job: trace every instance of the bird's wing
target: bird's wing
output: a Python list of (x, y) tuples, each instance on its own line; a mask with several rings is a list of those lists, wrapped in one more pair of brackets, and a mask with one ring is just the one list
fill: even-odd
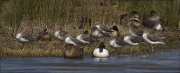
[(84, 44), (84, 43), (75, 38), (70, 38), (72, 41), (78, 44)]
[(33, 38), (29, 35), (28, 34), (24, 34), (23, 33), (22, 38), (24, 38), (30, 41), (35, 41), (35, 38)]
[(153, 34), (150, 34), (146, 37), (152, 41), (156, 42), (157, 41), (162, 41), (162, 39), (161, 39), (157, 36)]
[(116, 43), (118, 45), (127, 45), (127, 44), (119, 40), (117, 40)]
[(83, 35), (82, 39), (86, 41), (94, 42), (96, 40), (94, 40), (88, 35)]
[(141, 37), (133, 37), (130, 39), (133, 43), (137, 43), (144, 42), (143, 38)]
[(108, 28), (104, 26), (100, 26), (100, 27), (102, 31), (111, 32), (111, 30), (107, 29)]
[(91, 29), (91, 33), (97, 31), (98, 31), (102, 34), (105, 35), (101, 30), (96, 27), (94, 27)]
[(60, 35), (61, 36), (65, 38), (66, 34), (69, 34), (66, 32), (61, 30), (59, 33)]
[(141, 29), (134, 28), (133, 30), (137, 35), (141, 36), (143, 32), (143, 30)]

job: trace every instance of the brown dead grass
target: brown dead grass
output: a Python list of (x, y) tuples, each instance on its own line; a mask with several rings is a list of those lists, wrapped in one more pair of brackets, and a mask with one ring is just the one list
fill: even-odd
[[(1, 42), (1, 53), (0, 57), (4, 57), (2, 58), (9, 57), (40, 57), (59, 56), (63, 56), (63, 52), (65, 48), (66, 47), (62, 47), (65, 45), (64, 41), (61, 41), (54, 38), (53, 39), (52, 41), (41, 41), (30, 43), (25, 44), (24, 49), (21, 49), (22, 45), (22, 44), (18, 42), (15, 38), (15, 29), (19, 29), (20, 28), (15, 28), (8, 26), (5, 25), (1, 27), (3, 31), (0, 32), (1, 34), (0, 36), (2, 37)], [(24, 27), (20, 27), (23, 31), (31, 33), (32, 37), (34, 37), (38, 32), (43, 30), (44, 28), (48, 28), (48, 30), (51, 34), (53, 36), (56, 29), (60, 27), (61, 26), (57, 25), (61, 23), (57, 23), (56, 26), (52, 27), (48, 27), (44, 25), (51, 23), (47, 21), (24, 21), (21, 23), (23, 26)], [(149, 51), (150, 45), (146, 43), (144, 43), (137, 46), (129, 46), (121, 48), (117, 50), (117, 53), (122, 54), (129, 54), (133, 55), (140, 54), (146, 54), (150, 53)], [(168, 32), (171, 32), (170, 36), (166, 38), (166, 45), (154, 45), (154, 50), (159, 49), (174, 49), (180, 47), (177, 45), (180, 45), (179, 42), (179, 33), (178, 31), (170, 30), (171, 28), (167, 28), (167, 30), (169, 29), (170, 31)], [(83, 47), (85, 47), (84, 56), (90, 55), (88, 56), (92, 55), (92, 50), (93, 52), (94, 48), (98, 47), (99, 43), (95, 43), (91, 44)], [(73, 25), (72, 27), (69, 23), (68, 25), (65, 25), (63, 29), (64, 30), (75, 36), (78, 31), (80, 31), (79, 29), (75, 29)], [(109, 51), (112, 55), (113, 54), (115, 50), (108, 45), (108, 38), (104, 38), (100, 39), (101, 42), (105, 42), (106, 47)], [(121, 35), (123, 35), (127, 30), (128, 29), (124, 26), (118, 25), (118, 27), (120, 30)], [(31, 27), (35, 27), (34, 28), (30, 28), (30, 25), (26, 22), (30, 22), (31, 23)], [(113, 26), (112, 25), (108, 24), (110, 25), (105, 25), (109, 28)]]

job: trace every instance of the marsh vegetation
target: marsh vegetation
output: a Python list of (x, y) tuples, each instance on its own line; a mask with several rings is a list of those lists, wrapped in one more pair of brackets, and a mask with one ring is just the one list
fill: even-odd
[[(88, 30), (92, 27), (95, 22), (100, 22), (104, 25), (108, 27), (112, 27), (114, 22), (120, 30), (120, 34), (123, 35), (127, 31), (127, 27), (120, 25), (119, 16), (125, 13), (129, 13), (133, 11), (137, 11), (141, 18), (146, 15), (152, 10), (156, 11), (163, 21), (163, 25), (165, 28), (165, 30), (171, 33), (171, 36), (166, 39), (166, 45), (154, 45), (154, 49), (170, 49), (178, 46), (179, 42), (179, 37), (180, 37), (178, 29), (178, 23), (180, 20), (180, 0), (159, 0), (161, 1), (155, 0), (115, 0), (1, 0), (0, 3), (1, 10), (0, 13), (0, 30), (1, 28), (0, 34), (1, 40), (0, 38), (1, 44), (0, 42), (1, 48), (1, 53), (0, 57), (30, 57), (35, 56), (33, 57), (52, 56), (63, 56), (63, 52), (65, 48), (64, 45), (65, 45), (64, 41), (60, 41), (52, 38), (52, 41), (41, 41), (30, 43), (25, 44), (24, 50), (19, 48), (23, 45), (15, 39), (16, 30), (20, 29), (29, 34), (33, 37), (40, 31), (42, 31), (46, 27), (50, 33), (54, 36), (54, 31), (61, 27), (64, 30), (73, 35), (76, 35), (77, 31)], [(117, 50), (117, 53), (126, 54), (145, 54), (149, 52), (149, 44), (144, 43), (137, 46), (130, 46), (122, 48)], [(84, 55), (91, 55), (94, 48), (98, 46), (99, 43), (95, 43), (85, 47)], [(78, 21), (86, 20), (84, 19), (91, 19), (91, 23), (87, 20), (86, 26), (82, 29), (78, 29), (77, 25)], [(108, 49), (112, 54), (114, 50), (108, 45), (108, 39), (99, 39), (105, 42)]]

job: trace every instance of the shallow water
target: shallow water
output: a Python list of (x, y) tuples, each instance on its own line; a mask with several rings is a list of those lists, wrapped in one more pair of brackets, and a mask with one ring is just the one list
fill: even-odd
[(130, 72), (134, 73), (147, 72), (180, 72), (180, 50), (172, 50), (170, 51), (162, 52), (161, 55), (138, 55), (134, 56), (122, 55), (110, 56), (110, 58), (106, 59), (101, 59), (89, 57), (84, 57), (84, 59), (65, 59), (62, 57), (55, 57), (35, 58), (7, 58), (1, 59), (1, 71), (2, 73), (11, 72), (9, 73), (15, 72), (20, 73), (18, 72), (23, 72), (27, 73), (29, 72), (33, 72), (40, 73), (38, 72), (49, 73), (116, 73), (123, 72), (121, 73)]

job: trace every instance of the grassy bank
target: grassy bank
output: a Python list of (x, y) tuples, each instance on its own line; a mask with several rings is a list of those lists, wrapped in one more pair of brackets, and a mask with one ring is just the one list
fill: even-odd
[[(45, 28), (47, 28), (49, 32), (53, 35), (55, 30), (60, 27), (66, 27), (62, 29), (73, 35), (76, 35), (77, 31), (90, 30), (94, 23), (98, 21), (102, 23), (109, 28), (113, 26), (111, 25), (115, 22), (120, 30), (122, 36), (128, 29), (124, 26), (120, 25), (119, 20), (119, 15), (125, 13), (129, 13), (134, 10), (138, 12), (141, 17), (148, 14), (151, 10), (155, 10), (162, 18), (164, 22), (165, 30), (171, 33), (171, 36), (166, 39), (166, 45), (154, 45), (154, 49), (170, 49), (177, 48), (179, 44), (179, 39), (180, 35), (178, 29), (178, 23), (180, 19), (180, 1), (176, 0), (167, 0), (163, 1), (163, 0), (158, 1), (154, 0), (142, 0), (138, 1), (134, 0), (98, 0), (100, 1), (94, 0), (38, 0), (1, 0), (0, 3), (1, 10), (0, 15), (0, 37), (3, 39), (0, 39), (1, 53), (0, 57), (29, 57), (58, 56), (62, 56), (64, 49), (63, 45), (65, 45), (64, 41), (61, 41), (54, 39), (51, 41), (42, 41), (31, 43), (25, 44), (25, 48), (21, 50), (22, 44), (18, 42), (15, 38), (15, 34), (17, 29), (21, 29), (25, 32), (29, 33), (33, 37), (40, 31), (41, 31)], [(144, 54), (149, 53), (150, 44), (141, 44), (138, 46), (130, 46), (122, 48), (117, 50), (118, 53), (125, 54)], [(76, 23), (80, 20), (82, 20), (82, 17), (86, 17), (92, 20), (92, 25), (87, 26), (83, 29), (77, 29)], [(85, 47), (85, 55), (91, 55), (93, 49), (100, 43), (95, 43)], [(109, 39), (101, 39), (101, 41), (104, 41), (110, 53), (114, 53), (114, 51), (107, 43)], [(99, 2), (103, 2), (102, 6)]]
[[(25, 44), (24, 49), (22, 49), (23, 44), (20, 43), (15, 39), (15, 35), (7, 32), (11, 32), (13, 28), (11, 27), (3, 27), (4, 30), (6, 30), (6, 33), (2, 33), (4, 34), (0, 36), (2, 37), (1, 42), (1, 53), (0, 57), (36, 57), (52, 57), (63, 56), (64, 49), (67, 49), (63, 46), (65, 45), (64, 41), (60, 41), (54, 38), (53, 37), (52, 41), (41, 41), (30, 43)], [(170, 36), (165, 39), (166, 45), (155, 45), (153, 46), (156, 54), (159, 50), (178, 49), (180, 44), (179, 39), (179, 32), (177, 31), (171, 30), (172, 31), (168, 31), (172, 34)], [(141, 54), (152, 54), (149, 52), (150, 48), (150, 44), (144, 43), (143, 43), (136, 46), (129, 46), (121, 48), (117, 50), (117, 53), (122, 54), (134, 55)], [(99, 43), (95, 43), (91, 44), (83, 47), (85, 47), (84, 55), (87, 56), (91, 56), (92, 52), (94, 49), (94, 48), (98, 47)], [(106, 48), (111, 52), (109, 53), (113, 54), (115, 50), (109, 46), (108, 41), (110, 39), (106, 38), (105, 41), (103, 37), (102, 39), (99, 40), (105, 42)], [(80, 30), (79, 29), (75, 29), (70, 31), (70, 30), (68, 31), (68, 29), (64, 28), (64, 30), (65, 30), (69, 32), (69, 33), (74, 35), (75, 37), (76, 32)], [(32, 35), (33, 38), (34, 36), (37, 32), (34, 31), (39, 31), (44, 30), (40, 27), (37, 26), (36, 28), (40, 28), (38, 29), (34, 29)], [(49, 31), (53, 36), (54, 32), (54, 29), (49, 29)], [(127, 28), (124, 26), (119, 26), (119, 28)], [(120, 31), (125, 31), (124, 29), (120, 29)], [(125, 33), (121, 33), (122, 36)], [(169, 30), (171, 29), (167, 29)], [(41, 30), (40, 29), (41, 28)]]

